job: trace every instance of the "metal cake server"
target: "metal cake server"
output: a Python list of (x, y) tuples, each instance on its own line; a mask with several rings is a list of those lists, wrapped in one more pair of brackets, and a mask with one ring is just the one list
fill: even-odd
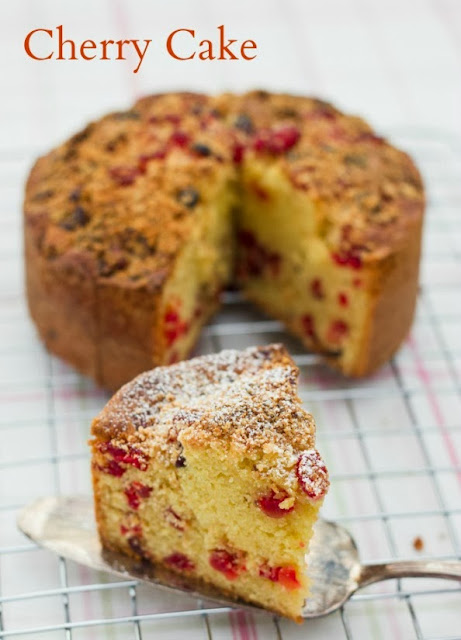
[[(261, 611), (259, 607), (250, 605), (237, 599), (225, 598), (216, 588), (201, 582), (186, 581), (179, 575), (162, 568), (154, 567), (147, 563), (104, 550), (101, 546), (96, 532), (92, 500), (88, 497), (47, 497), (39, 500), (24, 508), (18, 518), (18, 525), (21, 531), (38, 544), (64, 557), (98, 570), (108, 571), (128, 579), (137, 579), (165, 589), (215, 601), (223, 605)], [(308, 556), (308, 571), (312, 581), (310, 597), (306, 600), (303, 612), (303, 618), (314, 618), (333, 612), (346, 602), (357, 589), (382, 580), (407, 577), (431, 577), (461, 580), (461, 561), (421, 560), (362, 565), (355, 542), (346, 529), (334, 523), (323, 520), (318, 520)]]

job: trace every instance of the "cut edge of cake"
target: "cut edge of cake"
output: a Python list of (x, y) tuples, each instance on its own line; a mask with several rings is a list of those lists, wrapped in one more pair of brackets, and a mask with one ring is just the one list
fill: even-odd
[[(418, 290), (418, 272), (421, 248), (422, 222), (418, 207), (410, 206), (400, 228), (391, 233), (378, 258), (371, 252), (355, 253), (353, 249), (338, 253), (327, 243), (324, 210), (327, 205), (307, 191), (293, 190), (283, 160), (273, 159), (272, 164), (251, 156), (242, 166), (242, 203), (237, 218), (238, 255), (236, 274), (244, 296), (266, 312), (270, 316), (278, 319), (311, 350), (319, 354), (335, 369), (348, 376), (357, 377), (371, 374), (392, 357), (408, 331), (413, 318)], [(287, 202), (290, 203), (290, 215), (287, 221)], [(329, 206), (339, 208), (342, 204), (333, 202)], [(384, 224), (381, 233), (387, 233)]]

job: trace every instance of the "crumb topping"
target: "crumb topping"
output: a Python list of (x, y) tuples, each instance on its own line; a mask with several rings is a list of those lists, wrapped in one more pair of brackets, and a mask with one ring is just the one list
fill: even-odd
[(173, 94), (166, 96), (155, 96), (139, 101), (131, 111), (113, 113), (90, 125), (48, 155), (39, 159), (28, 181), (25, 208), (27, 223), (35, 229), (36, 241), (46, 259), (56, 260), (76, 250), (85, 255), (94, 275), (105, 280), (115, 280), (131, 286), (145, 284), (154, 289), (161, 286), (191, 230), (202, 206), (215, 195), (211, 184), (231, 182), (234, 172), (227, 127), (214, 116), (211, 99), (195, 94)]
[[(312, 416), (302, 408), (297, 392), (297, 369), (282, 345), (273, 345), (266, 347), (253, 347), (244, 351), (226, 350), (214, 355), (196, 358), (168, 367), (160, 367), (142, 374), (118, 391), (91, 425), (97, 448), (107, 450), (107, 442), (119, 452), (118, 459), (132, 459), (134, 454), (149, 458), (162, 454), (174, 467), (182, 451), (182, 445), (206, 446), (218, 441), (231, 455), (248, 456), (253, 462), (256, 470), (269, 476), (278, 484), (293, 489), (301, 472), (303, 492), (312, 500), (318, 499), (326, 490), (328, 482), (325, 466), (315, 448), (315, 426)], [(305, 488), (304, 484), (312, 489), (310, 494)], [(300, 465), (300, 455), (305, 462)]]
[(315, 99), (256, 91), (240, 96), (228, 94), (214, 97), (191, 93), (174, 93), (151, 96), (140, 100), (128, 111), (113, 113), (91, 124), (37, 162), (28, 181), (25, 204), (26, 222), (34, 229), (36, 241), (44, 256), (51, 261), (63, 257), (71, 260), (77, 250), (84, 257), (86, 269), (99, 278), (158, 287), (164, 280), (203, 205), (214, 195), (210, 186), (219, 179), (234, 184), (246, 162), (259, 161), (268, 166), (276, 163), (297, 190), (304, 192), (317, 205), (318, 231), (332, 251), (341, 256), (353, 255), (356, 260), (370, 260), (382, 257), (399, 245), (415, 218), (422, 215), (424, 197), (421, 179), (411, 159), (375, 134), (363, 120), (343, 114), (329, 104)]
[(256, 91), (240, 97), (227, 95), (222, 98), (223, 104), (230, 103), (228, 116), (249, 150), (250, 161), (257, 159), (266, 163), (277, 163), (295, 188), (307, 194), (318, 206), (318, 230), (331, 250), (341, 255), (354, 255), (366, 261), (386, 255), (399, 245), (415, 218), (420, 217), (424, 206), (424, 195), (421, 177), (411, 158), (378, 135), (360, 118), (344, 114), (328, 103), (317, 99)]

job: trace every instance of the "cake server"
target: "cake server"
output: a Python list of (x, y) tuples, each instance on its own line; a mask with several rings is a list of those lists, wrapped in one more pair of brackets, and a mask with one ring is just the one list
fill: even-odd
[[(42, 498), (25, 507), (18, 516), (18, 526), (23, 533), (39, 545), (53, 551), (61, 556), (95, 569), (109, 572), (127, 579), (136, 579), (169, 590), (188, 594), (194, 597), (212, 600), (223, 605), (261, 611), (262, 609), (239, 600), (225, 597), (213, 586), (183, 578), (176, 573), (103, 549), (97, 535), (93, 511), (93, 500), (89, 497), (70, 496)], [(408, 577), (428, 577), (461, 580), (461, 561), (444, 561), (425, 559), (410, 561), (399, 561), (380, 564), (361, 564), (357, 547), (353, 539), (346, 529), (332, 522), (320, 519), (315, 526), (315, 533), (311, 543), (307, 561), (309, 575), (312, 580), (310, 597), (306, 600), (303, 612), (303, 618), (314, 618), (333, 612), (346, 602), (358, 589), (383, 580)]]

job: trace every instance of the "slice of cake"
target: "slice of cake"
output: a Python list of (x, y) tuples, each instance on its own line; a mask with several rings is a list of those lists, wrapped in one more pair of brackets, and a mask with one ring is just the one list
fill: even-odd
[(309, 585), (305, 559), (317, 514), (329, 484), (327, 470), (315, 446), (315, 426), (312, 416), (302, 408), (297, 392), (297, 367), (281, 345), (273, 345), (241, 351), (227, 350), (215, 355), (201, 357), (167, 367), (160, 367), (140, 375), (117, 392), (92, 424), (92, 463), (96, 517), (102, 544), (107, 548), (162, 565), (185, 576), (211, 583), (226, 594), (266, 608), (299, 621)]

